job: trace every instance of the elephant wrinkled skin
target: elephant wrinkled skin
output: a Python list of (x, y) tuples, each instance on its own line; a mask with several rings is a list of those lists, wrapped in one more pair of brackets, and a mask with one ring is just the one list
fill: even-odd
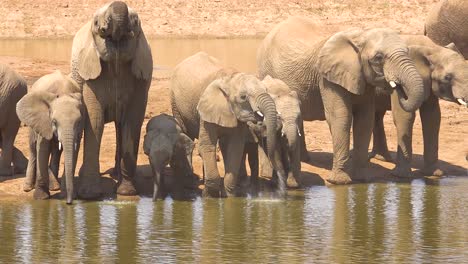
[(140, 130), (143, 122), (147, 101), (148, 93), (153, 71), (151, 50), (143, 32), (137, 13), (127, 6), (124, 2), (114, 1), (104, 6), (95, 13), (93, 19), (82, 27), (74, 37), (72, 51), (72, 76), (82, 88), (84, 105), (86, 109), (84, 135), (84, 152), (83, 165), (80, 170), (80, 185), (77, 194), (84, 199), (95, 199), (101, 195), (99, 157), (101, 140), (105, 123), (114, 121), (116, 128), (116, 171), (119, 177), (119, 185), (116, 193), (123, 195), (136, 195), (133, 179), (136, 172), (137, 157), (140, 135)]
[[(367, 166), (368, 160), (368, 148), (373, 125), (375, 87), (379, 86), (390, 90), (395, 89), (398, 93), (399, 102), (405, 111), (412, 111), (419, 108), (424, 99), (422, 79), (408, 55), (408, 47), (395, 31), (383, 28), (365, 29), (367, 30), (352, 29), (327, 36), (322, 32), (320, 25), (306, 18), (292, 17), (279, 24), (265, 37), (258, 50), (257, 63), (261, 79), (267, 75), (285, 82), (292, 90), (296, 91), (301, 102), (301, 111), (303, 120), (327, 120), (332, 137), (333, 147), (333, 170), (327, 181), (336, 184), (345, 184), (355, 180), (360, 180), (361, 174), (357, 169)], [(353, 126), (353, 164), (350, 164), (350, 131)], [(302, 144), (305, 149), (304, 139)]]
[[(410, 55), (423, 79), (425, 91), (425, 100), (419, 109), (423, 131), (424, 151), (424, 164), (423, 175), (443, 176), (444, 172), (437, 167), (438, 159), (439, 133), (441, 118), (441, 113), (438, 98), (457, 103), (457, 98), (468, 98), (468, 63), (453, 43), (445, 47), (438, 46), (425, 36), (403, 36), (410, 48)], [(383, 118), (387, 110), (392, 110), (393, 119), (397, 130), (398, 147), (396, 165), (392, 173), (399, 177), (411, 177), (412, 141), (412, 131), (416, 113), (403, 111), (397, 101), (397, 96), (394, 92), (391, 96), (383, 94), (376, 97), (376, 109), (373, 142), (373, 150), (370, 156), (381, 160), (390, 161), (391, 157), (388, 151), (383, 123)]]

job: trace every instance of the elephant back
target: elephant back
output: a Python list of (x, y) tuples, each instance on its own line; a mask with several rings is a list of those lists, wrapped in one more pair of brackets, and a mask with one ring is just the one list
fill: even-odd
[(220, 62), (215, 58), (210, 56), (204, 52), (198, 52), (184, 60), (175, 67), (171, 80), (170, 86), (171, 100), (171, 106), (173, 114), (183, 131), (192, 139), (198, 138), (199, 122), (199, 117), (197, 109), (197, 105), (202, 93), (209, 84), (215, 79), (221, 76), (225, 71)]

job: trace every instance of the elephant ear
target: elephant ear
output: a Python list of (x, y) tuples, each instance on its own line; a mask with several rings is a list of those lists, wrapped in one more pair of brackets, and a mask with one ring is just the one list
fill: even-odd
[(150, 81), (152, 77), (153, 67), (153, 63), (152, 58), (151, 49), (147, 40), (141, 28), (141, 24), (139, 19), (137, 13), (130, 9), (129, 10), (129, 18), (132, 30), (135, 35), (137, 39), (136, 49), (135, 54), (131, 67), (133, 75), (140, 79)]
[(357, 44), (353, 40), (361, 34), (361, 31), (353, 30), (338, 33), (334, 35), (324, 44), (319, 53), (317, 66), (319, 71), (326, 80), (339, 85), (343, 87), (351, 93), (360, 95), (364, 93), (366, 85), (364, 76), (362, 72), (362, 67), (359, 55), (359, 49)]
[(227, 89), (225, 81), (222, 79), (216, 79), (207, 87), (201, 96), (197, 107), (201, 120), (219, 125), (225, 127), (237, 127), (237, 119), (228, 101)]
[(176, 147), (185, 151), (185, 154), (188, 155), (192, 152), (194, 147), (194, 143), (187, 135), (183, 133), (179, 133), (178, 139), (177, 139), (176, 143)]
[(78, 31), (74, 39), (73, 44), (72, 58), (76, 60), (77, 69), (79, 74), (84, 80), (88, 80), (95, 79), (100, 75), (101, 71), (101, 64), (99, 55), (97, 50), (95, 47), (93, 35), (91, 28), (91, 24), (90, 22)]
[(33, 129), (37, 133), (41, 136), (48, 140), (52, 139), (53, 133), (53, 127), (49, 112), (50, 112), (50, 105), (57, 96), (52, 93), (44, 91), (38, 92), (32, 92), (23, 97), (16, 105), (16, 111), (19, 118), (22, 122)]
[(145, 135), (144, 137), (143, 148), (145, 154), (148, 155), (150, 154), (151, 146), (152, 143), (156, 135), (156, 132), (154, 131), (148, 131)]

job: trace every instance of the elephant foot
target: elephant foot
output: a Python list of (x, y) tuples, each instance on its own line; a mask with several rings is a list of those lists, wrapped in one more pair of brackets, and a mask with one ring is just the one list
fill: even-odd
[(135, 187), (132, 181), (127, 179), (126, 180), (124, 176), (122, 180), (122, 181), (118, 187), (117, 190), (117, 194), (125, 196), (133, 196), (137, 195), (137, 192)]
[(49, 190), (52, 191), (56, 191), (60, 190), (60, 184), (59, 182), (52, 172), (49, 169)]
[(50, 194), (48, 188), (40, 187), (36, 187), (33, 194), (33, 198), (36, 200), (45, 200), (50, 198)]
[(427, 166), (421, 170), (421, 173), (425, 176), (430, 176), (441, 177), (445, 175), (445, 172), (436, 166)]
[(288, 188), (299, 188), (300, 185), (299, 184), (294, 176), (290, 175), (289, 174), (286, 182)]
[(202, 196), (205, 197), (222, 198), (227, 197), (224, 186), (223, 185), (223, 180), (221, 177), (217, 177), (213, 179), (205, 179), (205, 186), (202, 193)]
[(99, 177), (96, 177), (96, 179), (85, 179), (81, 178), (78, 190), (78, 197), (85, 200), (94, 200), (100, 198), (102, 195), (102, 191)]
[(396, 165), (394, 169), (391, 171), (391, 175), (402, 178), (409, 178), (413, 177), (412, 171), (410, 166), (403, 165), (405, 166), (400, 165)]
[(34, 183), (26, 178), (23, 184), (23, 191), (25, 192), (29, 192), (34, 189)]
[(369, 159), (373, 158), (381, 161), (388, 162), (393, 162), (393, 158), (391, 156), (388, 152), (384, 152), (376, 151), (373, 150), (370, 154), (369, 152)]
[(209, 198), (223, 198), (227, 197), (227, 195), (225, 191), (221, 191), (218, 189), (213, 188), (205, 187), (202, 192), (202, 197)]
[(353, 181), (352, 180), (349, 174), (344, 171), (340, 169), (336, 170), (333, 170), (331, 174), (326, 180), (328, 182), (332, 184), (340, 185), (349, 184)]

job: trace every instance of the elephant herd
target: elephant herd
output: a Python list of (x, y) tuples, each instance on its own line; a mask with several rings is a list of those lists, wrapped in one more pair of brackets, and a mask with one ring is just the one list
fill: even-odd
[[(283, 194), (286, 187), (298, 187), (301, 183), (301, 162), (310, 159), (306, 148), (303, 121), (326, 120), (332, 137), (333, 149), (333, 163), (331, 173), (325, 180), (332, 184), (345, 184), (363, 180), (361, 170), (367, 166), (369, 158), (368, 147), (373, 132), (373, 147), (370, 157), (390, 161), (383, 124), (383, 115), (391, 109), (397, 131), (398, 149), (393, 175), (411, 178), (412, 131), (416, 110), (421, 115), (424, 143), (424, 174), (440, 176), (445, 173), (438, 167), (438, 137), (441, 119), (439, 98), (467, 107), (468, 99), (468, 32), (468, 4), (461, 0), (444, 0), (433, 9), (426, 20), (425, 36), (405, 36), (387, 28), (350, 29), (330, 35), (325, 33), (320, 23), (303, 17), (292, 17), (276, 25), (261, 42), (257, 54), (258, 75), (245, 73), (223, 65), (220, 61), (204, 52), (198, 52), (179, 63), (174, 69), (170, 85), (172, 116), (162, 114), (152, 118), (147, 124), (143, 147), (144, 152), (149, 158), (154, 184), (153, 199), (165, 198), (163, 169), (170, 164), (179, 187), (195, 187), (197, 180), (191, 169), (194, 140), (198, 139), (198, 151), (203, 161), (204, 197), (243, 196), (249, 191), (255, 194), (259, 187), (258, 177), (268, 175)], [(102, 195), (99, 159), (101, 140), (105, 123), (114, 122), (116, 129), (115, 173), (118, 179), (117, 195), (136, 195), (135, 177), (141, 127), (144, 119), (153, 69), (151, 49), (145, 37), (138, 14), (121, 1), (114, 1), (97, 10), (92, 19), (77, 32), (73, 40), (70, 75), (65, 75), (58, 71), (41, 77), (28, 90), (24, 79), (6, 66), (0, 66), (0, 140), (2, 152), (0, 158), (0, 175), (9, 175), (26, 169), (24, 191), (34, 190), (34, 199), (48, 199), (50, 190), (61, 190), (69, 205), (76, 195), (82, 199), (97, 199)], [(30, 128), (30, 155), (26, 166), (21, 154), (13, 145), (21, 121)], [(80, 143), (84, 132), (83, 160), (76, 189), (73, 181)], [(217, 165), (217, 146), (223, 155), (224, 177), (220, 175)], [(58, 181), (59, 163), (63, 151), (64, 155), (64, 176)], [(251, 168), (247, 178), (246, 160)], [(350, 149), (351, 136), (353, 143), (352, 156)]]

